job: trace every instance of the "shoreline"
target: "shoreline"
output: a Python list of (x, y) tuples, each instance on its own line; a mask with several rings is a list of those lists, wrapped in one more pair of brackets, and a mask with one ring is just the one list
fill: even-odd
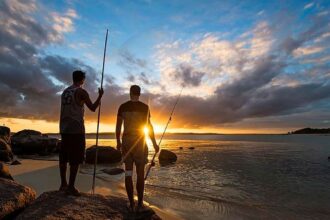
[[(36, 191), (38, 196), (44, 192), (58, 190), (60, 179), (58, 168), (58, 161), (50, 160), (52, 161), (42, 160), (24, 159), (20, 159), (22, 165), (8, 165), (9, 170), (15, 181), (23, 185), (29, 186)], [(95, 183), (95, 193), (100, 194), (105, 196), (110, 195), (118, 196), (126, 198), (126, 194), (123, 177), (122, 175), (113, 176), (102, 173), (98, 173)], [(82, 165), (77, 175), (76, 186), (81, 192), (91, 193), (92, 179), (92, 175), (88, 175), (89, 168), (92, 172), (92, 165)], [(167, 210), (165, 211), (161, 208), (147, 202), (144, 202), (148, 205), (163, 219), (170, 219), (177, 220), (182, 219), (174, 213), (172, 213)]]

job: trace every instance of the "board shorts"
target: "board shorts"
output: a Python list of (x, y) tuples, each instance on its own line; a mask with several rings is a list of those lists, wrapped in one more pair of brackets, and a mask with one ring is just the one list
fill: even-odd
[(122, 153), (125, 165), (126, 164), (130, 164), (134, 163), (137, 165), (144, 165), (148, 163), (148, 148), (144, 137), (142, 136), (123, 136), (122, 143)]
[(78, 165), (84, 162), (85, 156), (85, 149), (86, 145), (85, 134), (61, 134), (61, 145), (59, 153), (59, 159), (60, 163), (68, 163), (71, 165)]

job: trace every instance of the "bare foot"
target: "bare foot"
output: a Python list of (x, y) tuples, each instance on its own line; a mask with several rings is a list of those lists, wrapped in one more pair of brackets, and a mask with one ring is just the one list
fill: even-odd
[(59, 191), (66, 191), (68, 187), (68, 185), (66, 184), (61, 184), (61, 187), (60, 185)]
[(74, 187), (69, 187), (66, 189), (66, 193), (69, 195), (76, 196), (81, 196), (81, 194), (78, 189), (77, 189)]
[(137, 213), (148, 212), (150, 212), (150, 208), (149, 207), (142, 204), (143, 205), (137, 205), (136, 210)]
[(135, 207), (134, 203), (132, 206), (129, 202), (128, 204), (127, 202), (126, 207), (128, 211), (128, 212), (133, 213), (134, 211), (134, 205)]

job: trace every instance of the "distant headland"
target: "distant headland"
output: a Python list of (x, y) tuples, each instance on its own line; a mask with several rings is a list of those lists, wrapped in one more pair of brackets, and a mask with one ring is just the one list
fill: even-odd
[(295, 131), (288, 132), (288, 134), (330, 134), (330, 128), (324, 128), (320, 129), (316, 128), (302, 128), (304, 129), (300, 129)]

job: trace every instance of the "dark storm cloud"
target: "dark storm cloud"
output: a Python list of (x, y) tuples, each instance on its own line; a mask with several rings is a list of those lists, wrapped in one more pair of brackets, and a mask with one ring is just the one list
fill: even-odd
[[(280, 115), (289, 115), (297, 112), (300, 107), (302, 111), (311, 111), (310, 108), (306, 110), (312, 104), (322, 100), (330, 98), (330, 86), (328, 83), (310, 84), (304, 84), (293, 87), (285, 86), (274, 86), (264, 87), (260, 84), (255, 84), (255, 86), (241, 86), (244, 81), (240, 80), (229, 85), (225, 88), (219, 88), (214, 95), (206, 99), (190, 96), (185, 96), (181, 98), (175, 113), (176, 121), (187, 126), (218, 125), (225, 123), (231, 123), (240, 121), (249, 118), (255, 118)], [(175, 97), (168, 99), (164, 99), (159, 103), (169, 103), (174, 102)], [(247, 83), (249, 79), (245, 79)]]
[(36, 5), (34, 1), (27, 1), (23, 2), (15, 1), (2, 1), (0, 5), (0, 22), (2, 27), (0, 30), (0, 87), (1, 107), (0, 116), (5, 117), (32, 118), (50, 120), (55, 120), (58, 118), (59, 102), (59, 97), (58, 93), (63, 89), (63, 86), (71, 82), (71, 72), (76, 69), (81, 69), (87, 72), (89, 79), (86, 88), (95, 88), (95, 70), (79, 61), (67, 59), (60, 56), (40, 56), (40, 49), (44, 44), (53, 42), (55, 36), (60, 36), (60, 33), (45, 24), (41, 24), (32, 17), (31, 13), (36, 9)]
[(173, 77), (178, 80), (181, 81), (182, 86), (198, 86), (201, 84), (203, 76), (205, 75), (205, 73), (198, 71), (196, 71), (193, 67), (188, 64), (179, 64), (175, 72), (173, 73)]

